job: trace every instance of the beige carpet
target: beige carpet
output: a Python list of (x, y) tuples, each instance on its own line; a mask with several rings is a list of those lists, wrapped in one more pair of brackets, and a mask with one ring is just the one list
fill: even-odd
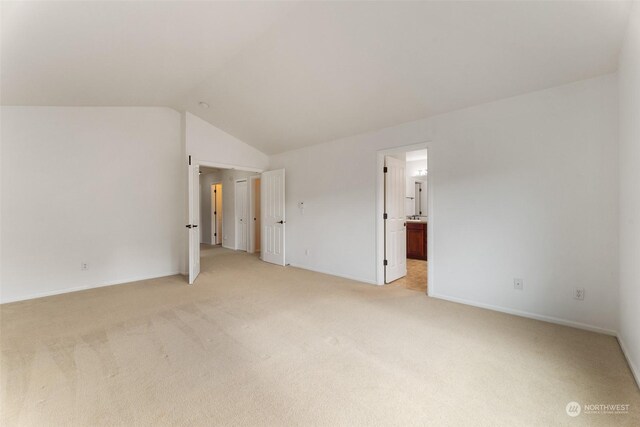
[[(86, 291), (1, 306), (2, 355), (1, 368), (1, 426), (190, 425), (468, 425), (507, 426), (530, 425), (640, 425), (640, 395), (615, 338), (428, 298), (424, 294), (399, 287), (378, 287), (298, 269), (277, 267), (259, 261), (255, 256), (218, 249), (204, 251), (203, 271), (196, 285), (189, 288), (179, 276)], [(564, 410), (567, 402), (631, 404), (627, 415), (587, 415), (570, 418)]]

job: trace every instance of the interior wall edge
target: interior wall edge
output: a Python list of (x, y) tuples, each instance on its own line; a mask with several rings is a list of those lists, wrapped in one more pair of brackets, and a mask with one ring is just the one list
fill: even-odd
[(357, 277), (340, 273), (337, 273), (333, 271), (325, 270), (312, 267), (306, 265), (301, 263), (288, 263), (288, 266), (294, 267), (319, 273), (334, 276), (351, 280), (359, 282), (365, 284), (369, 284), (378, 286), (379, 285), (376, 280), (373, 280), (360, 277)]
[(435, 293), (430, 293), (430, 297), (452, 302), (489, 310), (493, 311), (546, 322), (575, 328), (618, 337), (618, 331), (589, 324), (552, 316), (543, 315), (511, 308), (493, 305), (466, 299)]
[(132, 277), (125, 279), (121, 279), (114, 281), (107, 282), (95, 285), (89, 285), (43, 292), (35, 293), (6, 299), (0, 298), (0, 305), (43, 298), (53, 296), (71, 293), (112, 286), (132, 284), (137, 282), (155, 279), (177, 275), (186, 275), (186, 273), (179, 271), (170, 271), (170, 272), (154, 274), (146, 276)]
[(638, 387), (640, 390), (640, 370), (634, 363), (630, 356), (628, 348), (621, 334), (617, 334), (616, 337), (620, 346), (620, 347), (628, 365)]

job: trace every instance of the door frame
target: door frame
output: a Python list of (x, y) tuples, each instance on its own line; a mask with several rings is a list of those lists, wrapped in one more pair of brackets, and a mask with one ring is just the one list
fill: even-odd
[(212, 162), (205, 160), (197, 159), (192, 157), (191, 162), (192, 165), (195, 165), (207, 167), (223, 169), (239, 170), (244, 171), (260, 173), (264, 172), (264, 169), (249, 167), (240, 165)]
[[(384, 212), (384, 160), (385, 156), (411, 151), (423, 149), (429, 150), (431, 145), (431, 141), (426, 141), (420, 143), (383, 149), (377, 151), (376, 167), (376, 243), (377, 250), (376, 261), (376, 281), (378, 285), (385, 285), (384, 270), (383, 266), (385, 247), (384, 222), (383, 216)], [(428, 264), (428, 280), (427, 295), (435, 294), (434, 271), (434, 239), (433, 192), (432, 179), (427, 179), (428, 221), (427, 226), (428, 244), (427, 242)], [(427, 158), (427, 170), (431, 162), (432, 157), (430, 153)]]
[[(251, 172), (261, 173), (265, 171), (265, 169), (251, 167), (242, 165), (223, 163), (215, 162), (203, 159), (200, 159), (188, 153), (186, 154), (187, 166), (187, 172), (186, 176), (188, 177), (189, 166), (194, 165), (214, 168), (246, 171)], [(186, 249), (183, 260), (185, 268), (184, 269), (184, 274), (188, 280), (189, 264), (189, 250), (188, 237), (183, 247)], [(189, 192), (190, 191), (188, 182), (186, 183), (187, 191), (185, 205), (186, 209), (184, 214), (186, 219), (185, 224), (189, 222), (188, 210), (190, 201)], [(223, 247), (224, 245), (224, 239), (223, 241)]]

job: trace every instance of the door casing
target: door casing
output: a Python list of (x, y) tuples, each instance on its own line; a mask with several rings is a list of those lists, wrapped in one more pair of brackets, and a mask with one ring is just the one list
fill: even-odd
[[(186, 184), (188, 189), (187, 194), (187, 208), (185, 216), (187, 220), (186, 224), (191, 224), (189, 213), (192, 208), (192, 205), (194, 196), (191, 190), (193, 178), (191, 173), (192, 169), (191, 166), (197, 166), (199, 171), (200, 166), (223, 169), (232, 169), (260, 173), (264, 170), (263, 169), (248, 167), (241, 165), (237, 165), (214, 162), (207, 160), (198, 159), (192, 156), (187, 155), (188, 162), (187, 163), (188, 168), (187, 173), (188, 179)], [(187, 265), (185, 269), (181, 269), (187, 278), (187, 283), (189, 280), (190, 261), (195, 254), (197, 257), (199, 266), (199, 244), (196, 248), (187, 242), (186, 247), (187, 245), (186, 259), (183, 265)], [(197, 192), (198, 204), (199, 207), (199, 199), (201, 193)], [(197, 228), (197, 233), (199, 237), (199, 228)], [(198, 180), (198, 189), (199, 187), (199, 178)]]

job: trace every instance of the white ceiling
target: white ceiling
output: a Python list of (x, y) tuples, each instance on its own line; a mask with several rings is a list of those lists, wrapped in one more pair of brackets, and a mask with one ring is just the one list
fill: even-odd
[[(390, 126), (460, 108), (609, 73), (615, 71), (629, 10), (629, 2), (608, 1), (596, 2), (192, 2), (2, 2), (1, 97), (2, 105), (161, 105), (189, 111), (268, 154)], [(200, 100), (211, 105), (207, 110), (198, 105)]]
[(3, 105), (28, 105), (145, 106), (154, 105), (171, 106), (180, 97), (202, 82), (258, 38), (292, 6), (285, 3), (256, 3), (234, 2), (224, 3), (165, 1), (80, 1), (8, 2), (2, 1), (1, 60), (1, 92)]

